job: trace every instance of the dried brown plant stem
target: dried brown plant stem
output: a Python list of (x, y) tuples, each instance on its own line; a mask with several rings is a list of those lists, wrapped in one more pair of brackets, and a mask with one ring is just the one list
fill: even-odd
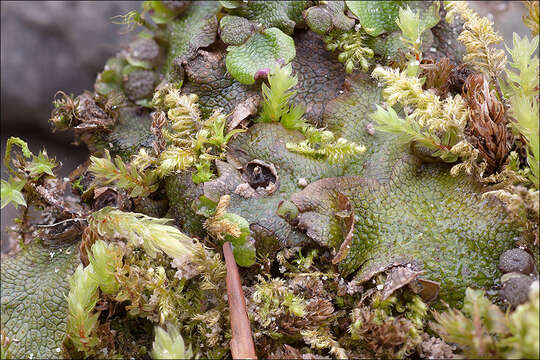
[(232, 338), (230, 344), (231, 352), (233, 359), (257, 359), (249, 318), (248, 318), (244, 295), (237, 265), (232, 252), (232, 248), (230, 242), (225, 242), (223, 246), (224, 255), (227, 271), (226, 282), (232, 333)]
[(501, 170), (507, 158), (509, 151), (513, 145), (512, 140), (508, 133), (507, 122), (504, 105), (498, 100), (493, 91), (490, 91), (488, 80), (481, 74), (472, 74), (467, 79), (464, 86), (465, 90), (463, 94), (470, 112), (470, 120), (466, 132), (469, 137), (471, 144), (480, 151), (480, 155), (487, 165), (486, 171), (488, 176)]

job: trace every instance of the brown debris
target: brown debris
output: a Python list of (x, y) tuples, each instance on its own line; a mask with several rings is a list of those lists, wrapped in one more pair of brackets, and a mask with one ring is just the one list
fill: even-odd
[(404, 264), (402, 265), (394, 266), (389, 269), (383, 289), (382, 300), (386, 299), (397, 290), (407, 285), (415, 293), (420, 295), (425, 302), (431, 302), (437, 299), (441, 285), (437, 282), (417, 277), (422, 274), (422, 271), (418, 271), (409, 264)]
[(464, 85), (468, 77), (472, 74), (472, 70), (465, 64), (461, 64), (454, 68), (453, 68), (448, 79), (447, 87), (449, 92), (454, 95), (458, 94), (462, 94), (464, 91)]
[(108, 187), (102, 187), (94, 189), (94, 199), (92, 205), (92, 210), (97, 211), (107, 206), (116, 207), (118, 200), (118, 192), (112, 188)]
[(90, 164), (90, 160), (88, 159), (83, 163), (79, 165), (73, 171), (72, 170), (68, 176), (68, 178), (70, 183), (74, 183), (80, 177), (85, 175)]
[(270, 353), (269, 359), (301, 359), (302, 355), (300, 351), (290, 345), (284, 344), (281, 348), (271, 354)]
[(462, 64), (458, 66), (451, 62), (449, 58), (445, 57), (436, 62), (431, 59), (424, 59), (420, 66), (422, 70), (420, 76), (427, 78), (422, 89), (433, 89), (438, 96), (445, 98), (450, 95), (462, 94), (465, 81), (472, 72), (466, 64)]
[(115, 339), (116, 331), (111, 329), (110, 325), (110, 321), (107, 321), (99, 326), (96, 331), (96, 335), (100, 340), (100, 344), (102, 348), (107, 348), (110, 352), (114, 354), (116, 350)]
[(522, 18), (524, 24), (531, 30), (532, 36), (535, 36), (539, 34), (539, 25), (540, 21), (539, 14), (539, 5), (538, 1), (526, 0), (522, 1), (522, 4), (526, 7), (528, 11), (528, 15), (523, 15)]
[(286, 332), (292, 335), (296, 334), (303, 330), (310, 329), (316, 329), (322, 324), (334, 315), (334, 308), (330, 300), (323, 299), (318, 299), (307, 303), (305, 316), (301, 317), (295, 316), (288, 313), (280, 320), (280, 328)]
[(466, 129), (466, 133), (469, 137), (469, 141), (474, 147), (480, 151), (480, 156), (487, 163), (486, 175), (490, 175), (500, 170), (506, 161), (509, 151), (512, 145), (512, 141), (507, 128), (507, 121), (505, 115), (504, 105), (496, 98), (494, 91), (490, 91), (487, 79), (482, 74), (473, 74), (468, 77), (464, 86), (464, 98), (470, 111), (470, 120)]
[[(118, 98), (111, 94), (108, 98), (98, 96), (94, 97), (91, 93), (85, 92), (77, 97), (75, 100), (62, 100), (64, 104), (53, 111), (51, 120), (54, 124), (58, 122), (54, 119), (59, 117), (63, 111), (64, 115), (68, 110), (70, 119), (68, 124), (63, 125), (61, 124), (55, 126), (61, 130), (69, 128), (74, 130), (76, 140), (75, 143), (79, 144), (81, 140), (87, 142), (93, 133), (97, 131), (103, 131), (108, 132), (114, 127), (118, 115), (116, 109), (122, 100), (117, 100)], [(76, 109), (70, 110), (72, 106)]]
[(329, 357), (307, 353), (302, 354), (299, 350), (287, 344), (283, 344), (282, 348), (275, 351), (268, 356), (268, 359), (298, 359), (309, 360), (326, 359), (330, 359)]
[(375, 319), (375, 314), (366, 307), (353, 309), (353, 316), (359, 319), (362, 325), (360, 329), (354, 331), (355, 337), (358, 336), (366, 341), (367, 346), (372, 350), (376, 357), (384, 356), (395, 357), (400, 348), (408, 342), (409, 338), (409, 332), (414, 326), (411, 321), (403, 317), (381, 323), (377, 323)]
[(421, 76), (426, 78), (426, 79), (423, 85), (423, 89), (435, 89), (436, 94), (442, 97), (446, 96), (448, 92), (448, 86), (447, 84), (451, 73), (455, 66), (450, 63), (449, 59), (445, 57), (440, 60), (436, 61), (429, 59), (424, 60), (420, 66), (422, 70)]
[(392, 268), (388, 274), (386, 280), (384, 284), (382, 300), (386, 300), (393, 292), (402, 287), (414, 281), (420, 273), (420, 272), (415, 271), (406, 266), (398, 266)]
[(228, 131), (232, 130), (240, 125), (242, 121), (251, 116), (256, 114), (258, 110), (261, 99), (261, 97), (257, 94), (250, 95), (241, 102), (237, 104), (232, 114), (228, 123)]
[(109, 116), (109, 114), (98, 105), (90, 93), (83, 93), (77, 97), (78, 102), (79, 102), (77, 111), (79, 123), (73, 128), (77, 131), (81, 132), (91, 130), (106, 130), (110, 129), (114, 126), (115, 122), (113, 118)]
[(151, 132), (154, 136), (154, 139), (152, 143), (153, 150), (156, 156), (160, 156), (161, 152), (165, 150), (166, 146), (166, 141), (162, 133), (162, 129), (167, 126), (168, 120), (164, 111), (158, 111), (151, 114), (153, 120), (150, 128)]
[[(78, 110), (79, 101), (68, 95), (62, 91), (57, 91), (54, 96), (53, 105), (54, 103), (54, 108), (51, 113), (50, 121), (53, 125), (53, 132), (57, 129), (62, 130), (74, 126), (73, 122), (77, 120), (78, 114)], [(60, 94), (61, 98), (57, 99)]]
[(420, 345), (419, 343), (418, 351), (420, 358), (435, 359), (451, 359), (460, 358), (452, 352), (456, 350), (456, 346), (451, 346), (439, 338), (434, 337), (427, 334), (422, 334), (423, 340)]
[(69, 219), (50, 225), (35, 225), (39, 230), (39, 236), (50, 245), (63, 245), (72, 243), (78, 241), (80, 238), (84, 228), (85, 220), (81, 219)]
[(88, 253), (92, 246), (99, 238), (97, 233), (93, 231), (87, 226), (82, 233), (82, 240), (79, 247), (79, 255), (81, 262), (85, 267), (89, 265)]
[(119, 116), (119, 108), (127, 106), (127, 99), (122, 91), (114, 89), (106, 96), (98, 94), (94, 94), (94, 100), (97, 106), (104, 110), (107, 115), (112, 119), (112, 124), (106, 124), (107, 128), (114, 126)]
[(332, 264), (337, 264), (345, 258), (349, 252), (352, 241), (353, 234), (354, 228), (354, 211), (351, 205), (350, 201), (347, 196), (338, 191), (338, 208), (339, 212), (335, 216), (343, 220), (343, 225), (342, 227), (344, 240), (343, 241), (338, 252), (332, 260)]
[(409, 284), (409, 287), (416, 293), (420, 295), (425, 302), (429, 303), (436, 300), (439, 294), (440, 288), (440, 284), (437, 282), (425, 279), (416, 279), (418, 280), (414, 283)]
[(67, 182), (57, 178), (45, 178), (37, 183), (31, 182), (27, 182), (24, 188), (28, 195), (28, 205), (40, 205), (44, 208), (42, 214), (58, 221), (69, 219), (79, 218), (83, 216), (82, 210), (73, 198), (65, 197), (64, 192)]

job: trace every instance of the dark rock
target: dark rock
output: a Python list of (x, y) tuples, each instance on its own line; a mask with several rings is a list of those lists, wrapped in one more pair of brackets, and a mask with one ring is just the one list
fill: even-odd
[(534, 261), (531, 255), (524, 250), (519, 248), (515, 248), (506, 251), (500, 256), (499, 269), (504, 273), (516, 272), (521, 273), (526, 275), (535, 274), (536, 272)]
[(154, 72), (146, 70), (135, 70), (129, 74), (124, 84), (124, 89), (129, 98), (133, 101), (137, 100), (151, 97), (153, 93), (155, 87), (156, 79)]
[(10, 1), (1, 3), (1, 76), (2, 128), (5, 129), (14, 124), (20, 127), (31, 125), (35, 132), (38, 128), (50, 135), (50, 127), (47, 120), (52, 108), (52, 100), (55, 93), (60, 90), (77, 95), (86, 89), (92, 89), (96, 74), (101, 71), (107, 58), (114, 55), (119, 49), (126, 46), (131, 36), (119, 36), (125, 27), (111, 23), (111, 17), (124, 14), (131, 10), (141, 8), (141, 3), (136, 1), (116, 2), (57, 1), (43, 2)]
[(528, 296), (530, 287), (534, 280), (533, 278), (519, 273), (510, 273), (503, 276), (502, 281), (502, 288), (500, 291), (500, 296), (502, 300), (510, 304), (514, 307), (524, 303), (528, 300)]
[(326, 8), (318, 7), (313, 7), (304, 11), (303, 15), (305, 19), (306, 23), (310, 29), (318, 34), (323, 35), (332, 29), (332, 17), (330, 12)]
[(156, 41), (152, 39), (145, 38), (141, 38), (134, 41), (129, 45), (128, 52), (128, 56), (132, 61), (141, 62), (145, 64), (148, 68), (152, 68), (158, 65), (160, 58), (160, 48)]

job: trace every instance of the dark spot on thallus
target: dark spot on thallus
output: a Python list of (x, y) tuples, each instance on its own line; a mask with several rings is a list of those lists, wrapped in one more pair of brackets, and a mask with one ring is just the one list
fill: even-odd
[(261, 187), (265, 188), (271, 183), (276, 183), (276, 176), (272, 172), (270, 168), (264, 165), (255, 163), (249, 163), (246, 168), (248, 180), (249, 185), (254, 189)]

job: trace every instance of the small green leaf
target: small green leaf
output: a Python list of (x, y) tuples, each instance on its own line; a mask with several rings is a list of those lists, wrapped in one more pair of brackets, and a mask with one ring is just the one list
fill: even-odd
[(237, 46), (229, 46), (226, 61), (226, 65), (227, 69), (232, 76), (241, 83), (246, 84), (253, 84), (255, 81), (255, 74), (260, 70), (272, 68), (277, 60), (281, 59), (286, 63), (290, 62), (296, 55), (296, 51), (293, 39), (277, 28), (269, 28), (260, 33), (253, 34), (244, 44)]
[(114, 57), (107, 60), (104, 69), (98, 76), (94, 86), (96, 92), (102, 95), (107, 95), (114, 90), (122, 90), (122, 70), (126, 63), (126, 59)]
[(128, 76), (129, 74), (137, 70), (145, 69), (142, 67), (136, 66), (130, 63), (123, 67), (121, 74), (124, 77)]
[(297, 94), (293, 89), (297, 83), (297, 77), (291, 75), (292, 69), (291, 65), (281, 67), (277, 64), (275, 64), (268, 78), (269, 87), (265, 84), (262, 85), (262, 89), (264, 102), (261, 113), (257, 121), (264, 122), (280, 122), (286, 129), (300, 129), (308, 124), (302, 118), (305, 111), (304, 107), (297, 105), (292, 105), (289, 100)]
[(198, 198), (199, 199), (194, 200), (192, 204), (192, 208), (195, 212), (196, 214), (204, 216), (208, 218), (214, 215), (216, 209), (217, 203), (211, 200), (207, 197), (203, 195)]
[(129, 63), (129, 64), (138, 68), (147, 69), (149, 70), (153, 68), (153, 65), (150, 63), (146, 61), (136, 59), (130, 56), (127, 56), (126, 59)]
[(411, 42), (413, 46), (419, 38), (424, 29), (420, 28), (420, 20), (419, 13), (412, 11), (408, 6), (405, 8), (399, 8), (399, 15), (396, 23), (402, 31), (403, 36), (405, 40)]
[(83, 192), (84, 194), (84, 188), (81, 182), (83, 178), (83, 174), (76, 179), (76, 180), (72, 182), (72, 189), (76, 190), (82, 194)]
[(153, 109), (152, 102), (152, 100), (150, 99), (139, 99), (141, 100), (137, 100), (135, 103), (140, 106), (143, 107), (151, 109)]
[(221, 0), (219, 1), (222, 6), (227, 9), (234, 9), (240, 6), (241, 6), (242, 2), (241, 0)]
[(29, 158), (33, 155), (32, 154), (28, 147), (27, 143), (21, 139), (17, 137), (10, 137), (6, 143), (6, 147), (4, 155), (4, 165), (11, 173), (16, 174), (16, 171), (12, 169), (10, 164), (11, 162), (11, 150), (14, 144), (20, 147), (24, 157)]
[(26, 182), (25, 180), (18, 180), (14, 178), (10, 178), (9, 181), (1, 180), (1, 208), (3, 208), (12, 201), (15, 207), (18, 207), (18, 205), (27, 206), (26, 202), (22, 193), (21, 194), (21, 190), (24, 186)]
[(211, 169), (209, 161), (201, 161), (193, 165), (196, 167), (196, 171), (192, 174), (192, 181), (196, 184), (198, 184), (206, 182), (210, 180), (213, 176), (214, 175)]
[[(33, 155), (32, 154), (28, 147), (27, 143), (23, 140), (17, 137), (10, 137), (8, 140), (8, 145), (11, 144), (15, 144), (20, 146), (24, 156), (27, 158), (31, 157)], [(6, 151), (7, 153), (7, 148)]]
[(152, 20), (157, 24), (164, 24), (168, 22), (174, 18), (177, 14), (177, 13), (169, 9), (160, 2), (162, 1), (145, 1), (143, 4), (143, 9), (148, 12)]
[(101, 80), (104, 82), (111, 82), (116, 80), (116, 73), (114, 70), (110, 69), (108, 70), (104, 70), (101, 74)]
[(355, 1), (347, 0), (346, 3), (351, 12), (358, 17), (360, 23), (367, 33), (372, 36), (377, 36), (385, 32), (390, 32), (397, 29), (397, 25), (395, 21), (397, 18), (399, 9), (402, 2), (400, 1)]
[(416, 12), (420, 14), (420, 24), (423, 29), (427, 29), (436, 25), (439, 21), (439, 6), (438, 2), (407, 1), (355, 1), (347, 0), (346, 3), (351, 12), (358, 17), (360, 23), (367, 33), (372, 36), (378, 36), (385, 32), (389, 33), (398, 29), (397, 21), (400, 7), (410, 6)]
[(186, 348), (184, 341), (181, 334), (175, 326), (169, 323), (166, 324), (167, 329), (157, 326), (155, 328), (155, 341), (154, 339), (151, 355), (153, 359), (188, 359), (194, 357), (190, 346)]
[(32, 160), (25, 168), (29, 173), (30, 177), (36, 177), (42, 174), (47, 174), (54, 177), (53, 169), (59, 165), (54, 159), (50, 159), (47, 155), (46, 151), (42, 150), (38, 155), (39, 156), (34, 156)]
[(308, 125), (308, 123), (302, 118), (306, 110), (301, 106), (291, 106), (288, 111), (288, 112), (282, 115), (281, 120), (282, 125), (287, 129), (299, 130)]
[(234, 213), (225, 213), (222, 218), (237, 225), (240, 229), (241, 234), (237, 238), (227, 233), (225, 236), (225, 240), (231, 243), (235, 260), (239, 266), (248, 267), (255, 263), (256, 250), (254, 244), (250, 241), (249, 234), (250, 236), (249, 222), (241, 216)]
[(256, 250), (253, 244), (247, 241), (246, 243), (238, 245), (232, 245), (233, 253), (235, 259), (238, 265), (244, 267), (248, 267), (254, 264), (256, 259)]

